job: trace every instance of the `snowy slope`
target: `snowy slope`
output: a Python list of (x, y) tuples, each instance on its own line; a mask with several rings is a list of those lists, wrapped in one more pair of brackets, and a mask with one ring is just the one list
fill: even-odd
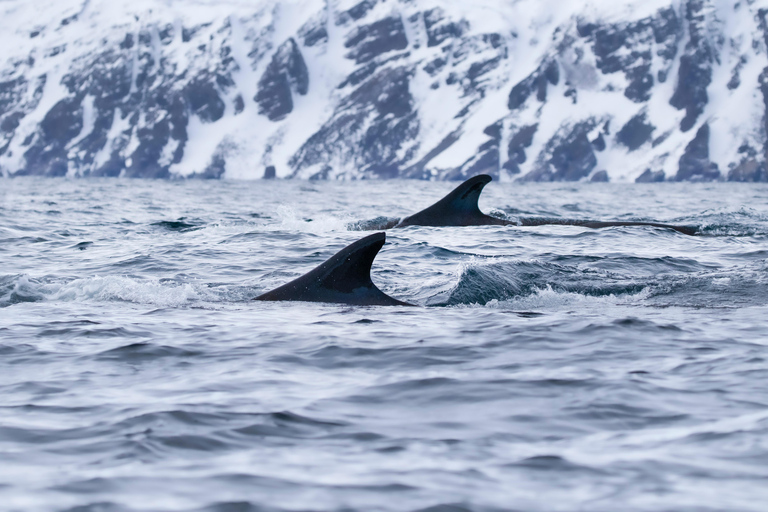
[(59, 175), (153, 177), (261, 178), (268, 166), (274, 166), (278, 177), (461, 179), (484, 171), (500, 179), (630, 181), (689, 180), (766, 181), (768, 86), (768, 0), (595, 0), (580, 2), (553, 0), (482, 0), (471, 2), (425, 0), (0, 0), (0, 171), (5, 175)]

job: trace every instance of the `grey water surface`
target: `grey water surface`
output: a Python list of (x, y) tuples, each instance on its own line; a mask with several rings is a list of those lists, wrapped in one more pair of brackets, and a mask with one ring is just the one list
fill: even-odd
[(481, 209), (498, 216), (658, 221), (702, 226), (698, 237), (663, 229), (630, 227), (595, 230), (571, 226), (410, 227), (387, 232), (387, 242), (373, 265), (373, 281), (387, 294), (421, 307), (363, 307), (310, 303), (259, 303), (249, 299), (304, 273), (367, 233), (354, 230), (370, 218), (407, 216), (439, 199), (456, 184), (402, 181), (369, 182), (60, 180), (26, 178), (0, 181), (0, 509), (26, 511), (348, 511), (764, 511), (768, 505), (768, 186), (728, 184), (489, 184), (481, 198)]

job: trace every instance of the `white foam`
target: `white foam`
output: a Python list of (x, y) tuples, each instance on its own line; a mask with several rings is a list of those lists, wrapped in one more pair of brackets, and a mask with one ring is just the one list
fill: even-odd
[(282, 204), (276, 208), (275, 213), (278, 223), (272, 226), (273, 229), (280, 231), (288, 231), (312, 233), (322, 233), (338, 231), (347, 231), (347, 225), (355, 220), (350, 215), (339, 215), (325, 214), (313, 215), (310, 220), (296, 205)]
[(72, 301), (76, 302), (95, 301), (125, 301), (140, 304), (149, 304), (164, 307), (179, 307), (203, 300), (215, 299), (214, 294), (204, 292), (202, 287), (197, 287), (187, 283), (162, 283), (157, 279), (138, 279), (125, 276), (99, 276), (77, 279), (64, 283), (40, 283), (26, 275), (18, 276), (11, 293), (26, 297), (40, 297), (50, 301)]

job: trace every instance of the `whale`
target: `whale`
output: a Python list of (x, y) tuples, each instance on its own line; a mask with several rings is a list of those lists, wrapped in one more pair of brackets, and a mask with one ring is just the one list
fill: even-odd
[(365, 237), (345, 247), (314, 269), (288, 283), (256, 297), (252, 300), (267, 301), (297, 301), (334, 303), (367, 306), (414, 306), (389, 296), (374, 285), (370, 275), (372, 263), (385, 242), (386, 236), (384, 232), (378, 232)]
[(462, 183), (444, 197), (432, 205), (410, 216), (404, 218), (392, 227), (399, 228), (410, 226), (468, 226), (491, 225), (508, 225), (514, 223), (484, 214), (480, 211), (478, 204), (479, 197), (483, 189), (492, 179), (490, 175), (481, 174), (468, 179)]
[(478, 204), (479, 197), (484, 187), (492, 181), (492, 176), (485, 174), (480, 174), (466, 180), (437, 202), (426, 208), (414, 214), (399, 220), (390, 221), (383, 225), (379, 225), (379, 229), (400, 228), (411, 226), (471, 226), (494, 225), (532, 226), (551, 225), (564, 225), (577, 226), (595, 229), (612, 227), (643, 226), (670, 229), (686, 235), (695, 235), (700, 229), (696, 226), (688, 226), (674, 225), (656, 222), (634, 221), (603, 221), (568, 219), (534, 218), (521, 218), (515, 222), (487, 215), (480, 210)]

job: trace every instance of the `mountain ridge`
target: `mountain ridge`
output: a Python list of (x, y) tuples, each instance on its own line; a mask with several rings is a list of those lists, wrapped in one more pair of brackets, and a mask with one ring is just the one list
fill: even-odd
[(758, 1), (676, 0), (595, 0), (567, 7), (553, 1), (519, 0), (515, 2), (483, 0), (468, 6), (434, 0), (338, 0), (246, 1), (71, 0), (31, 3), (7, 0), (0, 5), (6, 60), (0, 62), (0, 171), (4, 175), (174, 177), (256, 179), (272, 165), (278, 178), (341, 179), (393, 178), (460, 179), (484, 172), (504, 181), (768, 181), (768, 9)]

